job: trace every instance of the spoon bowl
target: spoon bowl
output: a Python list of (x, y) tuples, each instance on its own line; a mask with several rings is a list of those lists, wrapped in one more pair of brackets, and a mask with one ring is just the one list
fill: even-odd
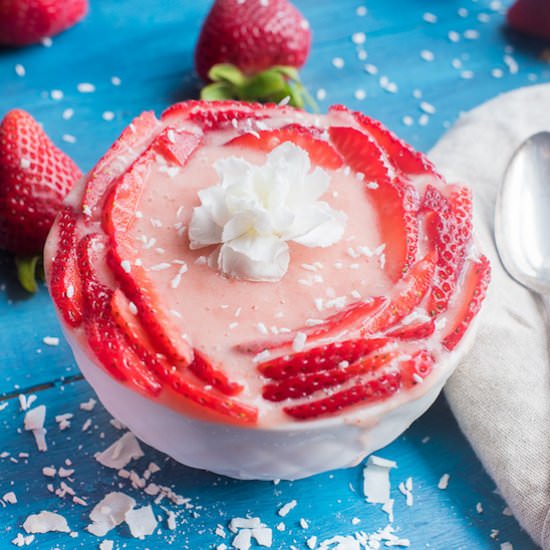
[(512, 157), (506, 170), (496, 204), (495, 223), (495, 239), (499, 255), (506, 270), (515, 280), (531, 290), (543, 295), (550, 295), (550, 132), (541, 132), (531, 136), (521, 144)]

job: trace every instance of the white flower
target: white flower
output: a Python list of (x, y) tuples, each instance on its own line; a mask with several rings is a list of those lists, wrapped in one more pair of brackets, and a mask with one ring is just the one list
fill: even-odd
[(321, 167), (312, 170), (308, 153), (290, 142), (285, 142), (267, 155), (266, 162), (262, 165), (251, 164), (241, 158), (231, 157), (218, 160), (214, 166), (220, 178), (220, 184), (199, 191), (200, 205), (194, 209), (189, 228), (190, 248), (195, 249), (220, 244), (217, 259), (217, 268), (227, 276), (255, 281), (279, 281), (287, 271), (290, 257), (287, 241), (292, 241), (308, 247), (327, 247), (338, 241), (343, 235), (347, 218), (345, 214), (330, 207), (326, 202), (317, 200), (328, 190), (330, 177)]

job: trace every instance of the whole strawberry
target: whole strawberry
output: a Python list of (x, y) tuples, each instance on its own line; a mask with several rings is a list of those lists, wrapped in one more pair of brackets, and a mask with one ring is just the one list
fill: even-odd
[(88, 10), (88, 0), (0, 0), (0, 44), (18, 46), (38, 43), (41, 39), (55, 35), (67, 29), (72, 26), (84, 17)]
[(312, 102), (300, 83), (297, 70), (305, 63), (311, 46), (311, 33), (308, 22), (288, 0), (216, 0), (203, 25), (195, 51), (196, 70), (203, 80), (214, 82), (202, 90), (202, 99), (235, 99), (277, 102), (289, 95), (291, 104), (300, 107), (307, 101)]
[[(9, 112), (0, 124), (0, 248), (13, 253), (19, 257), (32, 257), (41, 255), (47, 235), (64, 199), (77, 179), (83, 174), (71, 159), (55, 146), (34, 118), (25, 111), (17, 109)], [(29, 269), (25, 262), (19, 261), (19, 270)], [(29, 258), (29, 262), (36, 264), (36, 260)], [(30, 285), (21, 281), (26, 288)]]
[(509, 25), (516, 30), (543, 39), (550, 40), (550, 0), (516, 0), (507, 13), (507, 20)]

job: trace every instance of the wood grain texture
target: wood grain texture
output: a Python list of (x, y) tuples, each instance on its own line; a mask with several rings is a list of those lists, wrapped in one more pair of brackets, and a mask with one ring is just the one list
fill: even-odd
[[(318, 101), (323, 110), (331, 103), (343, 103), (376, 116), (417, 147), (426, 151), (462, 112), (499, 93), (531, 83), (550, 81), (550, 67), (539, 59), (543, 45), (504, 32), (502, 15), (490, 1), (369, 0), (367, 16), (355, 14), (361, 0), (295, 1), (310, 20), (314, 33), (314, 47), (302, 77), (314, 93), (323, 88), (327, 97)], [(0, 117), (13, 107), (24, 107), (42, 122), (47, 132), (85, 169), (89, 169), (134, 116), (146, 109), (161, 110), (175, 101), (197, 96), (198, 83), (192, 72), (192, 50), (209, 2), (126, 0), (91, 0), (91, 14), (82, 24), (53, 40), (53, 46), (0, 51)], [(1, 510), (0, 548), (8, 548), (27, 515), (46, 508), (64, 514), (78, 537), (52, 534), (39, 536), (31, 548), (96, 548), (100, 540), (84, 532), (90, 508), (109, 491), (118, 488), (132, 494), (141, 505), (152, 500), (92, 458), (120, 435), (99, 403), (91, 413), (78, 409), (94, 393), (80, 377), (67, 345), (45, 346), (44, 336), (62, 336), (46, 291), (27, 299), (16, 286), (9, 257), (0, 257), (0, 394), (11, 395), (0, 415), (0, 450), (10, 454), (0, 454), (0, 494), (14, 490), (19, 502)], [(229, 540), (216, 537), (214, 529), (235, 516), (256, 515), (275, 530), (273, 548), (305, 548), (305, 540), (314, 534), (320, 540), (361, 530), (370, 532), (386, 525), (386, 514), (365, 502), (361, 489), (361, 466), (292, 483), (240, 482), (187, 468), (148, 448), (145, 457), (130, 466), (141, 473), (152, 459), (163, 468), (153, 479), (191, 499), (192, 509), (165, 504), (179, 514), (177, 530), (167, 530), (165, 510), (155, 505), (155, 512), (163, 518), (158, 533), (141, 542), (130, 538), (127, 528), (121, 526), (108, 535), (117, 548), (175, 548), (204, 549)], [(397, 461), (400, 468), (392, 472), (396, 530), (416, 549), (498, 549), (503, 541), (511, 541), (517, 550), (536, 548), (511, 517), (501, 514), (505, 506), (457, 426), (442, 398), (395, 443), (376, 454)], [(32, 389), (47, 408), (48, 452), (38, 453), (31, 435), (22, 431), (23, 417), (16, 394)], [(86, 508), (49, 493), (46, 483), (60, 483), (42, 476), (42, 466), (62, 466), (67, 458), (76, 470), (69, 485), (91, 505)], [(414, 481), (415, 506), (408, 508), (396, 485), (411, 475)], [(67, 412), (75, 414), (70, 428), (61, 432), (53, 418)], [(276, 515), (279, 505), (296, 499), (299, 505), (284, 519)], [(422, 126), (420, 101), (431, 103), (437, 109)], [(396, 84), (397, 93), (389, 93), (379, 85), (381, 76)], [(444, 472), (451, 475), (447, 491), (436, 487)], [(78, 83), (93, 83), (95, 93), (78, 93)], [(366, 41), (361, 47), (353, 43), (352, 34), (366, 32)], [(425, 11), (436, 14), (436, 25), (422, 19)], [(434, 53), (432, 63), (421, 59), (423, 49)], [(15, 64), (24, 65), (26, 76), (16, 76)], [(340, 56), (345, 66), (337, 70), (331, 61)], [(378, 74), (367, 74), (364, 64), (376, 66)], [(62, 100), (52, 99), (53, 89), (63, 92)], [(459, 42), (449, 40), (449, 31), (458, 32)], [(310, 522), (307, 530), (299, 526), (300, 517)], [(75, 111), (69, 120), (61, 115), (69, 108)], [(105, 111), (114, 113), (113, 121), (103, 120)], [(82, 432), (83, 423), (91, 417), (91, 428)], [(75, 136), (76, 144), (62, 140), (65, 135)], [(121, 86), (112, 85), (113, 75), (121, 79)], [(29, 458), (17, 459), (19, 452), (29, 452)], [(367, 51), (367, 59), (359, 59), (359, 50)], [(412, 125), (404, 125), (404, 116), (411, 116)], [(476, 503), (482, 502), (483, 514), (476, 511)], [(500, 531), (494, 540), (490, 535), (492, 528)], [(274, 529), (283, 520), (286, 531)], [(512, 73), (514, 59), (520, 67)]]

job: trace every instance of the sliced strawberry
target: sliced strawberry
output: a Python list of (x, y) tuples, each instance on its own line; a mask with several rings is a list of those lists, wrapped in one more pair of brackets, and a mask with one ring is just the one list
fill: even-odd
[(297, 124), (291, 124), (274, 130), (264, 130), (252, 133), (247, 133), (234, 138), (225, 145), (231, 146), (238, 146), (250, 148), (266, 152), (269, 152), (284, 142), (291, 142), (301, 148), (308, 152), (312, 164), (328, 169), (334, 170), (340, 168), (343, 163), (340, 156), (328, 142), (320, 138), (320, 133), (318, 129), (310, 128)]
[(189, 365), (193, 359), (193, 349), (160, 304), (152, 282), (147, 273), (142, 266), (134, 264), (137, 258), (137, 251), (128, 239), (127, 235), (117, 232), (111, 242), (111, 247), (108, 257), (108, 262), (123, 291), (136, 306), (138, 317), (156, 349), (170, 359), (180, 365)]
[(333, 126), (329, 130), (331, 141), (342, 155), (346, 164), (354, 171), (364, 175), (366, 194), (376, 208), (381, 239), (387, 245), (385, 252), (386, 258), (385, 271), (393, 282), (399, 280), (415, 261), (417, 251), (418, 233), (417, 212), (418, 208), (415, 188), (411, 185), (390, 178), (387, 166), (380, 148), (369, 136), (353, 128)]
[(445, 188), (445, 195), (439, 190), (428, 184), (422, 203), (422, 210), (436, 214), (427, 224), (427, 232), (428, 236), (434, 244), (439, 254), (434, 280), (434, 284), (428, 304), (428, 310), (430, 314), (435, 315), (445, 311), (456, 288), (457, 280), (466, 259), (472, 239), (472, 199), (470, 190), (465, 187), (452, 185)]
[(387, 373), (383, 373), (376, 377), (366, 381), (361, 381), (349, 388), (337, 392), (327, 397), (317, 400), (298, 405), (283, 407), (284, 412), (290, 416), (299, 420), (306, 420), (337, 412), (359, 403), (373, 403), (387, 398), (396, 393), (399, 389), (401, 385), (401, 375), (399, 371), (395, 371)]
[(264, 399), (277, 402), (289, 398), (293, 399), (305, 397), (321, 390), (342, 384), (355, 377), (373, 372), (394, 360), (399, 354), (395, 352), (386, 352), (384, 353), (372, 354), (349, 365), (343, 364), (336, 368), (318, 372), (304, 373), (275, 382), (268, 383), (263, 388), (263, 394)]
[(344, 112), (350, 114), (361, 127), (366, 131), (382, 150), (388, 163), (395, 171), (407, 175), (418, 175), (423, 174), (432, 176), (439, 180), (442, 178), (437, 173), (432, 163), (421, 153), (416, 151), (406, 143), (399, 138), (381, 123), (359, 112), (353, 112), (340, 105), (331, 106), (330, 112)]
[(128, 344), (115, 322), (111, 313), (111, 305), (113, 297), (113, 291), (97, 279), (95, 264), (104, 257), (105, 241), (99, 234), (89, 234), (82, 238), (78, 245), (78, 259), (81, 272), (81, 276), (84, 281), (84, 290), (86, 313), (85, 331), (90, 348), (105, 368), (117, 379), (129, 382), (146, 395), (155, 396), (163, 389), (156, 376), (152, 373)]
[(123, 173), (126, 168), (131, 165), (148, 146), (155, 136), (163, 128), (153, 112), (144, 112), (131, 123), (93, 169), (87, 178), (82, 204), (82, 210), (85, 216), (90, 217), (100, 214), (97, 208), (101, 206), (104, 197), (112, 182)]
[(259, 120), (269, 117), (266, 108), (270, 105), (263, 105), (256, 103), (248, 103), (236, 101), (203, 101), (193, 100), (174, 104), (167, 109), (162, 115), (161, 119), (168, 124), (178, 126), (186, 121), (190, 121), (196, 123), (204, 130), (214, 130), (231, 125), (233, 120), (239, 121), (244, 119)]
[(408, 387), (410, 387), (423, 381), (431, 372), (435, 363), (435, 360), (432, 354), (426, 350), (421, 350), (413, 354), (411, 358), (401, 363), (401, 369), (403, 376), (403, 384)]
[(316, 372), (335, 368), (344, 361), (352, 363), (378, 349), (386, 345), (390, 340), (386, 338), (379, 338), (367, 339), (361, 338), (328, 344), (290, 355), (281, 356), (257, 365), (263, 376), (275, 380), (279, 380), (304, 373)]
[(241, 384), (230, 381), (226, 374), (221, 370), (213, 365), (210, 359), (209, 359), (202, 353), (195, 349), (194, 352), (194, 360), (189, 366), (189, 368), (196, 376), (207, 384), (217, 389), (227, 395), (238, 395), (244, 388)]
[(472, 320), (480, 309), (486, 294), (487, 288), (490, 281), (491, 273), (490, 263), (486, 257), (482, 256), (477, 262), (470, 261), (466, 261), (464, 278), (461, 282), (460, 302), (453, 313), (447, 325), (448, 329), (442, 340), (443, 346), (450, 351), (454, 349), (462, 338)]
[(432, 317), (429, 321), (412, 323), (408, 325), (404, 325), (386, 333), (387, 336), (401, 340), (417, 340), (427, 338), (432, 335), (435, 330), (435, 321)]
[(393, 326), (411, 313), (420, 303), (430, 288), (436, 264), (437, 256), (436, 252), (430, 252), (421, 260), (414, 264), (409, 272), (397, 286), (398, 291), (388, 304), (378, 315), (374, 316), (368, 324), (362, 330), (363, 334), (372, 334), (384, 331), (388, 328)]
[(57, 220), (58, 240), (56, 244), (56, 254), (51, 266), (49, 286), (50, 293), (56, 305), (61, 312), (66, 323), (74, 328), (82, 323), (83, 309), (83, 299), (80, 273), (75, 255), (76, 243), (76, 216), (73, 210), (67, 206), (60, 213)]
[(326, 318), (322, 323), (312, 326), (301, 327), (289, 333), (281, 334), (274, 338), (255, 341), (237, 345), (235, 348), (242, 352), (256, 354), (264, 350), (271, 350), (281, 348), (290, 345), (298, 333), (306, 334), (308, 343), (310, 342), (352, 329), (353, 327), (364, 323), (365, 319), (377, 313), (388, 300), (384, 297), (375, 297), (368, 301), (362, 302), (357, 302), (349, 305), (342, 310)]
[[(179, 394), (196, 404), (206, 407), (219, 413), (247, 423), (254, 423), (257, 418), (257, 410), (234, 400), (228, 399), (218, 394), (215, 390), (209, 391), (199, 387), (190, 379), (186, 371), (172, 365), (161, 355), (157, 354), (151, 341), (137, 317), (133, 312), (129, 301), (121, 290), (117, 289), (113, 294), (111, 301), (111, 307), (114, 320), (125, 335), (128, 343), (136, 354), (156, 375), (162, 382), (166, 384)], [(211, 366), (204, 355), (196, 352), (195, 359), (190, 368), (194, 375), (226, 394), (234, 395), (242, 390), (241, 385), (230, 382), (225, 375)]]
[(154, 144), (154, 148), (167, 160), (175, 163), (184, 166), (191, 155), (197, 147), (201, 140), (200, 136), (183, 130), (179, 130), (171, 127), (166, 127), (155, 139)]
[[(109, 264), (124, 292), (136, 305), (138, 317), (158, 351), (177, 363), (190, 364), (193, 358), (193, 350), (189, 344), (160, 304), (154, 285), (145, 269), (138, 263), (138, 251), (134, 245), (129, 231), (136, 218), (135, 214), (148, 175), (159, 151), (157, 145), (163, 146), (164, 142), (155, 140), (151, 146), (115, 184), (106, 201), (103, 217), (103, 226), (110, 239), (111, 248), (108, 257)], [(199, 136), (186, 132), (179, 132), (177, 139), (183, 141), (188, 140), (187, 146), (178, 141), (178, 152), (179, 162), (184, 162), (182, 151), (186, 151), (190, 156), (199, 143)], [(164, 135), (171, 141), (168, 128), (161, 136), (161, 141)]]

